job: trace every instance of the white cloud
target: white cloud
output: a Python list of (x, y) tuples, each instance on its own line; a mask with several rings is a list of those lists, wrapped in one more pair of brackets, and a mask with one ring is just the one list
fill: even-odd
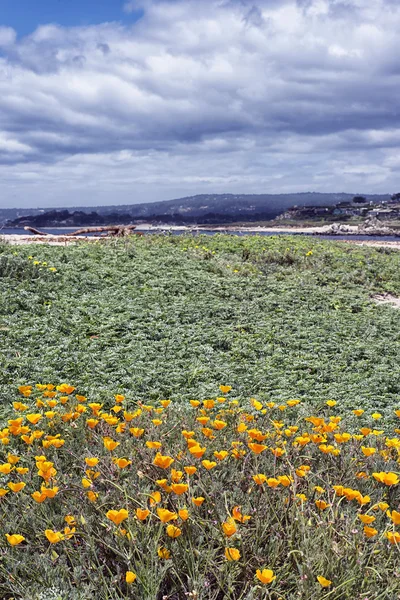
[(131, 27), (113, 23), (74, 29), (45, 24), (27, 37), (16, 42), (14, 31), (0, 27), (0, 202), (11, 204), (125, 202), (162, 199), (179, 195), (217, 191), (265, 192), (269, 191), (332, 190), (367, 191), (393, 191), (400, 186), (397, 170), (400, 147), (399, 133), (397, 35), (400, 25), (400, 4), (387, 0), (205, 0), (136, 0), (126, 3), (125, 11), (144, 9), (144, 17)]

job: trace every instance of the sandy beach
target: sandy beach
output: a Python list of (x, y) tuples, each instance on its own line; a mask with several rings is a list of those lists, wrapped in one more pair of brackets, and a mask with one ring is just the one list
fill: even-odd
[[(328, 233), (330, 226), (314, 227), (282, 227), (278, 228), (268, 227), (214, 227), (200, 226), (196, 227), (182, 226), (169, 226), (140, 224), (135, 231), (142, 233), (147, 232), (160, 232), (177, 231), (200, 234), (204, 231), (213, 231), (217, 233), (224, 233), (237, 232), (253, 234), (262, 233), (291, 234), (306, 234), (323, 235)], [(49, 234), (44, 236), (31, 234), (22, 234), (24, 235), (1, 233), (0, 240), (13, 245), (38, 244), (43, 244), (64, 246), (82, 242), (96, 242), (114, 238), (105, 236), (70, 236)], [(358, 239), (336, 240), (338, 242), (366, 246), (391, 248), (396, 250), (400, 249), (400, 241), (395, 241), (377, 240), (362, 240)], [(357, 227), (348, 227), (354, 231), (348, 232), (349, 235), (358, 234)], [(335, 236), (332, 234), (332, 240), (335, 241)]]

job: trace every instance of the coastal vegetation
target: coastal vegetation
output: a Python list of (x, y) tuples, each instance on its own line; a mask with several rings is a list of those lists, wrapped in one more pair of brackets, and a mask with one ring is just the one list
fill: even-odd
[(375, 303), (376, 294), (400, 295), (400, 253), (384, 248), (369, 248), (302, 237), (176, 236), (153, 235), (65, 246), (0, 244), (0, 481), (1, 531), (0, 598), (42, 600), (133, 599), (138, 600), (287, 600), (392, 599), (399, 593), (400, 510), (399, 461), (400, 434), (399, 309)]

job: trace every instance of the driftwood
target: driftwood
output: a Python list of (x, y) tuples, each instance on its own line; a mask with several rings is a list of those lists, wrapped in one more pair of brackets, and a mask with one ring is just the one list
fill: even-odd
[[(136, 229), (136, 225), (115, 225), (113, 226), (92, 227), (82, 228), (77, 230), (69, 233), (55, 234), (51, 234), (47, 232), (43, 232), (34, 228), (29, 226), (25, 226), (24, 230), (28, 231), (36, 235), (47, 236), (53, 236), (72, 237), (85, 234), (92, 233), (101, 233), (106, 232), (112, 236), (124, 236), (128, 235), (133, 232), (134, 229)], [(138, 235), (144, 235), (140, 232), (134, 232)]]

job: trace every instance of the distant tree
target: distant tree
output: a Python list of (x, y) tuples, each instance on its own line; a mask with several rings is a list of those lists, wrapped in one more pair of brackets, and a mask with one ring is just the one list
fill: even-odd
[(353, 197), (352, 202), (358, 204), (362, 204), (367, 203), (367, 198), (363, 196), (358, 195)]
[(395, 200), (400, 200), (400, 193), (396, 193), (392, 195), (391, 198), (391, 199), (397, 201)]

